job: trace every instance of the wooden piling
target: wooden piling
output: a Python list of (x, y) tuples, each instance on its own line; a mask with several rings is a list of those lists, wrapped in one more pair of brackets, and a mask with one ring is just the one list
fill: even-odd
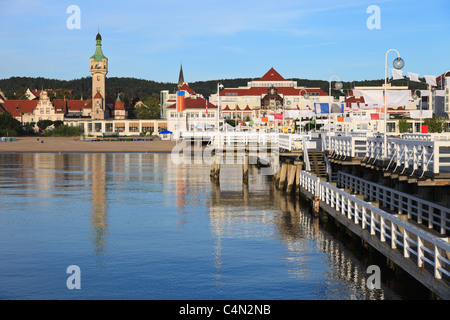
[(294, 163), (296, 166), (296, 171), (295, 188), (295, 192), (296, 194), (300, 194), (300, 173), (302, 169), (302, 165), (303, 165), (301, 161), (294, 161)]
[(215, 159), (216, 159), (215, 164), (214, 175), (214, 179), (218, 181), (220, 180), (220, 176), (221, 162), (221, 156), (216, 156)]
[(291, 193), (294, 187), (295, 180), (297, 168), (298, 167), (294, 164), (289, 164), (288, 167), (289, 171), (288, 172), (287, 186), (286, 191), (288, 194)]
[(287, 170), (288, 164), (286, 163), (282, 163), (281, 168), (281, 172), (280, 172), (278, 188), (282, 190), (284, 189), (286, 180)]
[(248, 183), (249, 167), (249, 156), (248, 152), (245, 152), (244, 158), (243, 169), (243, 181), (244, 183)]
[(318, 197), (314, 197), (312, 200), (312, 203), (313, 215), (317, 217), (318, 215), (319, 217), (320, 205), (320, 201)]

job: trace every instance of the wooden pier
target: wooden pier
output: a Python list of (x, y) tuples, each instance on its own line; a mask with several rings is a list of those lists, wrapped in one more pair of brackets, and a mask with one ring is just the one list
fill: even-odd
[[(248, 184), (249, 167), (254, 164), (271, 176), (274, 187), (286, 193), (298, 196), (299, 201), (307, 201), (311, 206), (313, 215), (322, 217), (323, 222), (331, 219), (345, 228), (351, 234), (360, 238), (365, 246), (370, 246), (385, 256), (390, 265), (400, 267), (428, 289), (437, 298), (450, 300), (450, 208), (450, 193), (445, 186), (450, 185), (450, 176), (440, 170), (449, 163), (439, 157), (446, 154), (447, 140), (434, 143), (431, 136), (426, 142), (427, 147), (414, 146), (420, 144), (408, 137), (409, 141), (389, 140), (391, 158), (381, 158), (380, 151), (382, 146), (373, 143), (383, 141), (378, 137), (350, 136), (341, 135), (328, 139), (316, 140), (300, 135), (276, 135), (255, 137), (234, 134), (217, 137), (210, 142), (215, 150), (211, 164), (210, 176), (213, 182), (219, 183), (221, 167), (225, 160), (235, 159), (234, 164), (242, 166), (243, 185)], [(433, 195), (442, 195), (439, 202), (425, 196), (427, 187), (434, 187)], [(331, 141), (332, 150), (327, 144), (325, 140)], [(405, 147), (402, 152), (399, 146)], [(442, 188), (437, 193), (436, 188)]]

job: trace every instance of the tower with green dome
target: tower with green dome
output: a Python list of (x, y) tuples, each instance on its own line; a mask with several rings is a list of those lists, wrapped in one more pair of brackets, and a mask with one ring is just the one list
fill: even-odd
[(96, 49), (94, 55), (90, 59), (90, 72), (92, 76), (92, 106), (91, 119), (104, 119), (108, 117), (106, 110), (105, 97), (106, 99), (105, 84), (105, 78), (108, 71), (108, 59), (104, 55), (102, 51), (101, 46), (102, 38), (99, 32), (96, 37)]

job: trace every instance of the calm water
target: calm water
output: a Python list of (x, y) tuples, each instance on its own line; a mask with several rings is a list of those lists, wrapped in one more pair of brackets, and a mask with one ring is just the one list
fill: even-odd
[[(406, 296), (383, 285), (381, 290), (366, 290), (366, 267), (350, 249), (312, 219), (310, 214), (295, 201), (282, 197), (257, 171), (251, 172), (248, 189), (242, 187), (240, 166), (222, 168), (220, 187), (210, 183), (208, 166), (173, 165), (168, 154), (0, 154), (0, 299), (402, 299)], [(81, 290), (68, 290), (66, 268), (75, 264), (81, 269)]]

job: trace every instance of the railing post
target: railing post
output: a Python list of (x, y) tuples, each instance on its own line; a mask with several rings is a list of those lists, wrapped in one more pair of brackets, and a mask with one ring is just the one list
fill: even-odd
[(417, 265), (419, 268), (422, 267), (423, 262), (422, 264), (423, 250), (422, 252), (423, 241), (420, 236), (417, 236)]
[(405, 258), (409, 258), (410, 254), (408, 248), (409, 250), (409, 246), (408, 237), (409, 237), (408, 232), (406, 229), (403, 229), (403, 254)]
[(440, 250), (437, 245), (434, 245), (434, 277), (437, 279), (441, 279), (442, 277), (442, 273), (440, 270), (441, 266), (440, 255), (441, 255)]
[(373, 211), (371, 209), (370, 214), (370, 233), (371, 235), (375, 235), (375, 215)]
[(395, 227), (391, 222), (391, 247), (392, 249), (396, 249), (397, 247), (396, 243), (397, 237), (396, 230), (395, 232)]

